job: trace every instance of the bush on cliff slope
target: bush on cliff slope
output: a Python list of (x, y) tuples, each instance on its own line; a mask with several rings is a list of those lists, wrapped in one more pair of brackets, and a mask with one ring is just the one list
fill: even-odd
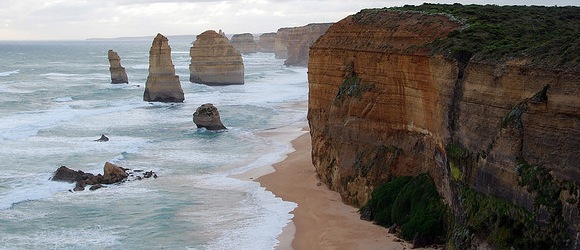
[(430, 243), (434, 242), (441, 243), (445, 242), (446, 232), (447, 227), (446, 222), (447, 209), (437, 191), (434, 183), (431, 177), (427, 174), (422, 174), (416, 177), (398, 177), (373, 191), (371, 200), (367, 204), (373, 211), (374, 220), (377, 224), (388, 227), (395, 223), (400, 226), (400, 237), (406, 240), (411, 240), (418, 235)]
[(523, 62), (542, 67), (565, 69), (580, 71), (580, 7), (507, 6), (485, 5), (467, 5), (455, 4), (451, 5), (435, 4), (424, 4), (419, 6), (409, 6), (390, 8), (394, 10), (418, 11), (430, 14), (444, 14), (452, 16), (463, 24), (465, 28), (450, 33), (446, 39), (437, 40), (431, 44), (434, 52), (454, 56), (454, 53), (467, 51), (473, 54), (473, 59), (492, 62), (503, 62), (513, 59), (519, 59)]

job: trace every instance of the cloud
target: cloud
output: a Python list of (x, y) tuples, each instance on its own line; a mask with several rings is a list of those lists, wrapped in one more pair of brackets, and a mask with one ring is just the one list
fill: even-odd
[[(277, 28), (298, 26), (316, 22), (335, 22), (364, 8), (377, 8), (410, 4), (421, 4), (425, 0), (394, 0), (386, 2), (382, 0), (260, 0), (117, 0), (20, 0), (16, 1), (3, 1), (3, 5), (0, 9), (0, 40), (37, 39), (82, 39), (94, 37), (148, 36), (161, 32), (166, 35), (197, 34), (209, 29), (222, 29), (230, 34), (250, 32), (256, 33), (277, 31)], [(519, 0), (473, 0), (472, 3), (511, 4), (518, 4)], [(578, 0), (556, 0), (550, 4), (571, 5)], [(530, 0), (519, 4), (542, 4), (540, 0)], [(450, 0), (445, 3), (463, 2), (459, 0)]]

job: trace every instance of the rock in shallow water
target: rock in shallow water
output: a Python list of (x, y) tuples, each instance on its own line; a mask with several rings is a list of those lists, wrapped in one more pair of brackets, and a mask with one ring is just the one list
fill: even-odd
[[(59, 167), (55, 172), (51, 180), (56, 181), (70, 182), (71, 183), (76, 182), (75, 187), (72, 191), (83, 191), (87, 185), (91, 185), (90, 190), (95, 190), (105, 186), (102, 184), (114, 184), (128, 181), (132, 178), (138, 180), (142, 179), (142, 177), (129, 169), (126, 169), (109, 162), (106, 162), (103, 168), (104, 175), (99, 174), (95, 175), (90, 173), (85, 173), (80, 170), (75, 171), (65, 166)], [(145, 172), (146, 178), (152, 177), (157, 178), (156, 172), (151, 171)]]
[(205, 128), (209, 130), (226, 130), (227, 128), (222, 124), (218, 110), (214, 105), (210, 103), (206, 103), (197, 108), (193, 116), (193, 121), (197, 126), (199, 128)]
[(144, 93), (143, 100), (151, 102), (184, 102), (184, 93), (181, 86), (179, 78), (175, 73), (175, 68), (172, 62), (171, 55), (171, 49), (168, 43), (168, 39), (164, 36), (158, 33), (153, 42), (150, 50), (149, 67), (149, 74), (146, 83), (146, 87)]

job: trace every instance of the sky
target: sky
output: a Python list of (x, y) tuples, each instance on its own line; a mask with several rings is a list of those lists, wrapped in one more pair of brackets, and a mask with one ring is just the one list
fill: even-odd
[[(196, 35), (208, 30), (222, 30), (228, 34), (276, 32), (279, 28), (301, 26), (311, 23), (336, 22), (349, 15), (357, 13), (360, 9), (399, 6), (407, 4), (418, 5), (428, 1), (422, 0), (269, 0), (239, 0), (235, 1), (201, 0), (0, 0), (0, 40), (78, 40), (90, 38), (106, 38), (148, 36), (153, 36), (158, 33), (166, 35)], [(580, 5), (580, 0), (474, 0), (470, 1), (456, 0), (454, 1), (436, 1), (440, 3), (485, 4), (512, 5), (547, 5), (551, 6)]]

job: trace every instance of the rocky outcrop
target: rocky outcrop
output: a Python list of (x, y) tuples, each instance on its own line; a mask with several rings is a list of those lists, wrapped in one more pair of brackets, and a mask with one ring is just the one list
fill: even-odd
[(105, 142), (109, 141), (109, 138), (103, 134), (102, 134), (100, 138), (93, 141), (101, 142)]
[(271, 33), (264, 33), (260, 35), (258, 43), (258, 49), (260, 52), (269, 53), (274, 53), (275, 51), (275, 45), (276, 37), (277, 33), (273, 32)]
[(242, 34), (237, 34), (233, 35), (230, 41), (230, 42), (235, 49), (240, 53), (253, 53), (258, 52), (258, 46), (254, 39), (254, 36), (250, 33), (244, 33)]
[(199, 128), (205, 128), (208, 130), (226, 130), (227, 128), (222, 124), (220, 116), (218, 110), (214, 105), (210, 103), (206, 103), (197, 108), (193, 115), (193, 121), (197, 126)]
[(460, 51), (452, 55), (432, 53), (430, 43), (446, 38), (450, 33), (461, 29), (463, 25), (448, 16), (384, 10), (366, 10), (344, 19), (334, 25), (311, 47), (308, 67), (309, 89), (308, 117), (313, 145), (312, 158), (320, 179), (332, 189), (338, 191), (346, 203), (361, 206), (365, 204), (376, 187), (397, 176), (415, 176), (421, 173), (429, 173), (433, 178), (439, 192), (456, 216), (455, 221), (465, 223), (467, 196), (461, 195), (471, 189), (482, 195), (496, 197), (529, 211), (548, 233), (552, 218), (569, 227), (553, 230), (572, 235), (567, 247), (574, 248), (580, 226), (578, 196), (577, 192), (580, 179), (580, 98), (580, 72), (547, 67), (531, 66), (521, 59), (495, 63), (483, 60), (470, 60), (471, 56)]
[(308, 66), (309, 49), (313, 42), (326, 32), (326, 31), (333, 23), (316, 23), (314, 24), (309, 24), (305, 26), (290, 28), (282, 28), (277, 31), (275, 42), (275, 56), (279, 59), (286, 59), (284, 64), (288, 66)]
[(124, 83), (128, 83), (128, 78), (124, 67), (122, 67), (120, 62), (120, 58), (116, 52), (112, 50), (108, 50), (108, 58), (110, 65), (111, 83), (114, 84)]
[(153, 102), (184, 102), (184, 95), (179, 78), (175, 73), (175, 68), (172, 62), (171, 55), (171, 49), (168, 43), (168, 39), (164, 36), (160, 34), (157, 34), (153, 41), (150, 51), (149, 64), (149, 74), (147, 78), (143, 99), (144, 101)]
[(107, 184), (112, 184), (135, 180), (139, 180), (152, 177), (157, 178), (157, 174), (152, 171), (144, 172), (141, 170), (136, 170), (126, 169), (112, 163), (106, 162), (103, 168), (103, 174), (96, 174), (86, 173), (80, 170), (75, 171), (65, 166), (61, 166), (55, 171), (51, 180), (56, 181), (75, 183), (74, 191), (83, 191), (87, 185), (91, 186), (89, 190), (95, 190), (100, 188)]
[(190, 50), (191, 61), (190, 68), (190, 82), (199, 83), (210, 85), (221, 85), (244, 84), (244, 67), (242, 57), (230, 43), (226, 37), (217, 33), (212, 30), (208, 30), (199, 35)]

